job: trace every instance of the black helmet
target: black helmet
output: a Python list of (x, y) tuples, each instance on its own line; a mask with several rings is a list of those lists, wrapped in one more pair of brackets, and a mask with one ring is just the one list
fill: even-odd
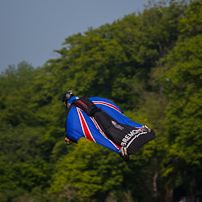
[(69, 91), (63, 95), (63, 97), (62, 102), (66, 102), (67, 103), (70, 99), (73, 95), (74, 96), (75, 95), (71, 92), (73, 91)]

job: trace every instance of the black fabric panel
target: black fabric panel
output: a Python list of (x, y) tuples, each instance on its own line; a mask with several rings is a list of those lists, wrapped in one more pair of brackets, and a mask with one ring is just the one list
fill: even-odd
[(118, 145), (121, 146), (122, 139), (129, 133), (130, 133), (130, 131), (135, 129), (137, 129), (133, 127), (128, 125), (123, 125), (119, 123), (118, 125), (122, 126), (123, 128), (122, 130), (118, 128), (117, 129), (114, 125), (110, 125), (112, 126), (107, 130), (109, 131), (107, 131), (109, 135), (111, 140)]
[(107, 131), (111, 126), (112, 125), (111, 121), (114, 120), (112, 117), (105, 112), (104, 111), (100, 111), (96, 113), (95, 112), (94, 117), (95, 119), (99, 125), (103, 132), (107, 133)]
[(146, 133), (148, 134), (141, 135), (134, 140), (130, 145), (128, 148), (128, 153), (131, 154), (135, 154), (143, 145), (152, 140), (155, 139), (156, 135), (155, 137), (155, 132), (153, 131), (150, 133)]

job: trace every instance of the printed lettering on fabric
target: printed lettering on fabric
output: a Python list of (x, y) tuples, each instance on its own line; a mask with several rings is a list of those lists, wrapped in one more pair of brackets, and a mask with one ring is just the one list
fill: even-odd
[(134, 130), (130, 131), (127, 135), (124, 135), (126, 136), (122, 139), (121, 146), (124, 147), (127, 145), (127, 149), (131, 143), (138, 137), (141, 135), (147, 134), (147, 132), (144, 132), (140, 129), (136, 129), (138, 130)]
[(117, 124), (116, 122), (112, 120), (113, 121), (111, 121), (115, 128), (116, 127), (118, 129), (123, 130), (125, 128), (123, 127), (122, 126)]

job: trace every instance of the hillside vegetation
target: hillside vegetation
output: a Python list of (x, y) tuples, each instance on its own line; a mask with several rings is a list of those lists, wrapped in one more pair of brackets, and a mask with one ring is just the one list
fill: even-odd
[[(202, 0), (184, 1), (176, 1), (172, 0), (168, 3), (148, 4), (142, 13), (133, 13), (110, 24), (106, 24), (96, 29), (89, 29), (84, 33), (78, 33), (65, 39), (62, 49), (56, 51), (60, 56), (56, 59), (49, 60), (43, 67), (35, 68), (25, 61), (19, 63), (17, 67), (10, 65), (0, 76), (0, 202), (7, 202), (113, 202), (162, 202), (179, 201), (181, 196), (197, 196), (202, 195), (202, 35)], [(157, 138), (145, 145), (133, 156), (128, 164), (123, 161), (118, 154), (86, 139), (81, 139), (78, 144), (66, 145), (64, 139), (66, 111), (62, 102), (62, 94), (71, 89), (76, 96), (98, 96), (107, 98), (115, 102), (131, 120), (142, 124), (146, 124), (155, 130)]]

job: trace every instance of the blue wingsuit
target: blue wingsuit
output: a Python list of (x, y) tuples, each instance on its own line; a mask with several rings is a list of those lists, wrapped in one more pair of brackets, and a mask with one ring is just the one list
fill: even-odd
[[(101, 129), (99, 124), (94, 117), (89, 116), (80, 108), (76, 106), (72, 105), (68, 112), (66, 123), (66, 136), (72, 140), (78, 141), (81, 137), (85, 137), (90, 140), (97, 143), (102, 145), (120, 154), (120, 149), (122, 145), (119, 145), (112, 141)], [(122, 113), (121, 109), (115, 104), (111, 101), (107, 99), (99, 97), (88, 97), (97, 107), (105, 112), (119, 123), (122, 127), (128, 126), (136, 128), (126, 135), (122, 140), (122, 144), (128, 143), (127, 144), (128, 147), (133, 145), (133, 142), (140, 140), (140, 144), (136, 150), (144, 144), (149, 141), (155, 138), (155, 133), (142, 132), (141, 129), (143, 125), (132, 121)], [(137, 147), (137, 142), (136, 145)]]

